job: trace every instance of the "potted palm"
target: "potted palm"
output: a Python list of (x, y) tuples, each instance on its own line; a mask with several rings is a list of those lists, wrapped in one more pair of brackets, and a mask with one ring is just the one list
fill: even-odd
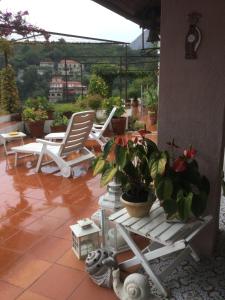
[(101, 187), (107, 184), (114, 178), (117, 182), (121, 183), (123, 193), (121, 197), (121, 201), (125, 205), (130, 216), (141, 217), (148, 214), (151, 207), (156, 198), (154, 192), (153, 182), (150, 171), (149, 162), (152, 155), (157, 149), (157, 147), (155, 143), (143, 137), (137, 138), (133, 140), (129, 140), (125, 137), (116, 137), (115, 139), (111, 139), (106, 145), (102, 154), (94, 161), (94, 175), (101, 174)]
[(26, 123), (28, 127), (30, 133), (32, 137), (42, 137), (44, 134), (44, 123), (47, 118), (48, 118), (47, 114), (45, 110), (32, 108), (28, 107), (25, 107), (22, 113), (22, 117), (23, 119)]

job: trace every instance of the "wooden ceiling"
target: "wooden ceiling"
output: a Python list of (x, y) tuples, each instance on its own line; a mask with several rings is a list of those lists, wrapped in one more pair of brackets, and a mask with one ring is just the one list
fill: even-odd
[(141, 27), (146, 28), (150, 28), (151, 26), (151, 20), (157, 16), (157, 18), (160, 18), (160, 0), (91, 0), (103, 6), (124, 17), (140, 25)]

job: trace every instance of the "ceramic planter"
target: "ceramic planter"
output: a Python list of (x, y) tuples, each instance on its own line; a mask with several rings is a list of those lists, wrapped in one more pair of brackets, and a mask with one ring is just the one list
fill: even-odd
[(127, 210), (128, 214), (132, 217), (137, 217), (137, 218), (146, 216), (147, 215), (148, 215), (152, 205), (154, 202), (152, 198), (151, 200), (150, 196), (147, 201), (143, 202), (132, 202), (124, 200), (123, 195), (124, 195), (123, 193), (120, 199), (122, 203)]

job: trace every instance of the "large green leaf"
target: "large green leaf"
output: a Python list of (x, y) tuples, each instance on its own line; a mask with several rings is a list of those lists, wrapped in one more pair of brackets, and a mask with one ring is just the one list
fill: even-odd
[(162, 178), (158, 184), (156, 190), (156, 194), (159, 199), (162, 200), (171, 198), (173, 191), (173, 184), (171, 180), (172, 179), (166, 178)]
[(114, 140), (112, 139), (108, 141), (105, 146), (103, 152), (103, 158), (107, 158), (108, 155), (111, 150), (111, 149), (114, 144)]
[(177, 195), (177, 199), (178, 213), (181, 220), (186, 221), (187, 221), (191, 214), (192, 201), (193, 197), (193, 193), (191, 193), (191, 192), (186, 195), (184, 194), (182, 190), (180, 190)]
[(124, 147), (122, 147), (118, 145), (116, 145), (115, 152), (115, 157), (117, 165), (121, 168), (125, 168), (124, 167), (126, 163), (126, 148)]
[(193, 196), (192, 205), (192, 210), (193, 214), (197, 217), (201, 216), (205, 210), (207, 206), (207, 200), (208, 196), (206, 192), (202, 191), (199, 195), (195, 195)]
[(101, 173), (103, 170), (105, 166), (105, 162), (106, 163), (104, 159), (100, 157), (99, 157), (96, 164), (95, 165), (93, 175), (96, 176), (96, 175)]
[(177, 213), (177, 205), (176, 201), (172, 198), (167, 198), (169, 199), (166, 199), (162, 201), (162, 205), (164, 209), (166, 214), (167, 214), (167, 218), (171, 218), (173, 216)]
[(100, 185), (103, 186), (107, 185), (111, 180), (112, 182), (113, 177), (116, 175), (117, 171), (117, 167), (114, 167), (107, 169), (103, 174), (101, 178), (101, 180)]
[(165, 152), (162, 152), (159, 157), (155, 159), (153, 158), (150, 162), (150, 170), (151, 176), (154, 180), (158, 174), (162, 175), (165, 171), (165, 167), (167, 162), (167, 156)]

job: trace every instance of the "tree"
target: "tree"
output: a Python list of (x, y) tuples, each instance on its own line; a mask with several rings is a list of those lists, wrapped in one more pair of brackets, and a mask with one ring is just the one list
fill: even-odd
[(107, 97), (108, 95), (108, 87), (104, 80), (101, 77), (94, 74), (93, 74), (90, 79), (89, 86), (88, 90), (89, 94), (93, 95), (96, 94), (101, 95), (103, 97)]
[(2, 69), (1, 74), (0, 89), (1, 91), (0, 96), (1, 96), (0, 100), (1, 106), (4, 110), (9, 112), (12, 113), (17, 112), (20, 107), (20, 102), (18, 90), (16, 85), (15, 74), (14, 70), (13, 69), (10, 65), (7, 65), (6, 67)]
[(106, 83), (108, 86), (108, 93), (110, 97), (112, 94), (112, 92), (113, 82), (116, 77), (118, 77), (119, 73), (119, 67), (118, 65), (108, 64), (97, 64), (92, 66), (91, 71), (95, 74), (103, 78)]

